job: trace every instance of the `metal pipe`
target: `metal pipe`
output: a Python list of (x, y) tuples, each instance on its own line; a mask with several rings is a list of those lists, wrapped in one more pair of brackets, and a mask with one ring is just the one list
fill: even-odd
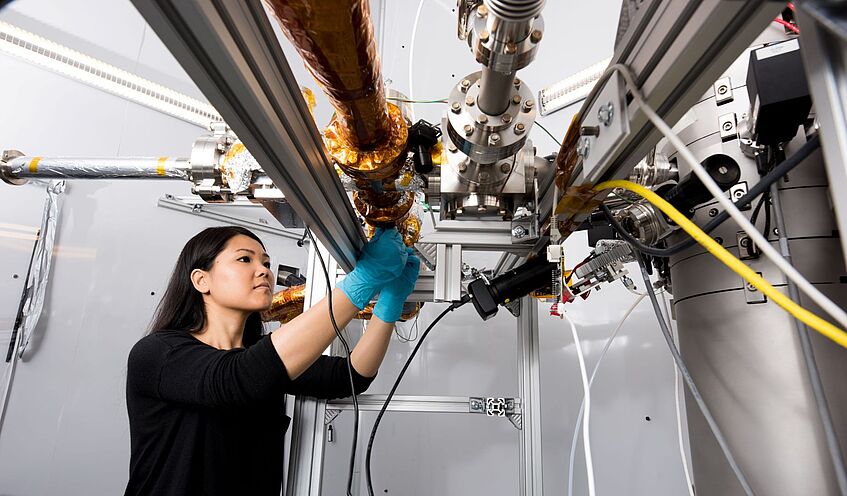
[(368, 2), (364, 0), (265, 0), (271, 11), (279, 21), (286, 36), (292, 43), (305, 62), (307, 68), (325, 92), (336, 111), (336, 116), (345, 138), (354, 146), (367, 149), (385, 139), (388, 134), (390, 126), (378, 56)]
[(503, 73), (495, 71), (487, 67), (483, 67), (480, 82), (480, 88), (477, 103), (480, 109), (488, 115), (499, 115), (506, 111), (510, 105), (516, 73), (515, 72)]
[(22, 156), (0, 163), (0, 178), (8, 182), (17, 180), (34, 178), (41, 179), (141, 179), (145, 178), (191, 180), (190, 165), (187, 159), (166, 157), (154, 158), (56, 158)]

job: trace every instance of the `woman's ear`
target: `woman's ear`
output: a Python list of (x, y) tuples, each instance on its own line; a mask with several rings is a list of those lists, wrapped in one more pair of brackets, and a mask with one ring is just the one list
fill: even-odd
[(209, 294), (210, 292), (208, 277), (208, 272), (200, 269), (194, 269), (191, 273), (191, 278), (194, 288), (202, 294)]

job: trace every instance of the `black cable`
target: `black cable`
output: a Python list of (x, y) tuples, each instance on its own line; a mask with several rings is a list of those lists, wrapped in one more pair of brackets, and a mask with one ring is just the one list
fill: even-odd
[(359, 406), (354, 383), (353, 374), (353, 370), (351, 362), (351, 351), (348, 343), (342, 334), (335, 319), (333, 310), (331, 282), (327, 266), (323, 258), (319, 248), (308, 226), (304, 233), (311, 239), (315, 252), (318, 256), (326, 279), (327, 297), (330, 319), (334, 330), (345, 351), (347, 368), (351, 389), (352, 399), (354, 410), (354, 423), (352, 444), (349, 462), (349, 466), (347, 486), (347, 495), (352, 496), (352, 485), (355, 462), (355, 458), (358, 440), (359, 414)]
[(371, 473), (371, 458), (373, 445), (376, 434), (382, 418), (404, 375), (425, 339), (428, 334), (441, 319), (449, 313), (470, 301), (470, 295), (465, 295), (460, 301), (451, 303), (445, 310), (434, 319), (422, 334), (403, 366), (376, 418), (375, 422), (371, 431), (366, 453), (365, 467), (366, 473), (366, 481), (369, 496), (374, 496)]
[[(775, 183), (798, 165), (820, 146), (820, 136), (816, 134), (811, 138), (789, 158), (784, 161), (764, 176), (743, 196), (735, 203), (736, 207), (742, 208), (750, 204), (754, 199), (767, 191), (771, 184)], [(669, 257), (682, 251), (696, 244), (696, 240), (690, 237), (672, 246), (665, 248), (658, 248), (649, 246), (641, 242), (624, 229), (613, 216), (607, 206), (601, 203), (600, 207), (617, 233), (639, 251), (646, 254), (657, 257)], [(701, 228), (706, 234), (711, 232), (730, 217), (727, 211), (723, 211)]]

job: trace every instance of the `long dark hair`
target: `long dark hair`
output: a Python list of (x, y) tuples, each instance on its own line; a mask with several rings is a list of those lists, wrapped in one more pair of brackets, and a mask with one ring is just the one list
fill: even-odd
[[(191, 272), (196, 269), (207, 271), (211, 269), (215, 258), (222, 251), (229, 240), (235, 236), (242, 235), (252, 238), (264, 246), (261, 240), (252, 232), (242, 227), (232, 226), (206, 228), (187, 242), (179, 256), (165, 292), (157, 308), (150, 327), (150, 333), (165, 330), (174, 330), (192, 332), (200, 331), (206, 324), (207, 317), (202, 294), (194, 288), (191, 279)], [(262, 321), (258, 312), (254, 312), (247, 319), (242, 340), (245, 347), (255, 344), (260, 338), (262, 333)]]

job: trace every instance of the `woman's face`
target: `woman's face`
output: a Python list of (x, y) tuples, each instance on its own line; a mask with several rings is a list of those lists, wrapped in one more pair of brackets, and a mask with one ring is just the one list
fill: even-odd
[(270, 261), (261, 244), (248, 236), (236, 235), (229, 240), (222, 251), (216, 257), (210, 271), (200, 271), (199, 277), (194, 277), (195, 287), (221, 306), (226, 308), (248, 312), (263, 311), (270, 307), (272, 300), (272, 289)]

